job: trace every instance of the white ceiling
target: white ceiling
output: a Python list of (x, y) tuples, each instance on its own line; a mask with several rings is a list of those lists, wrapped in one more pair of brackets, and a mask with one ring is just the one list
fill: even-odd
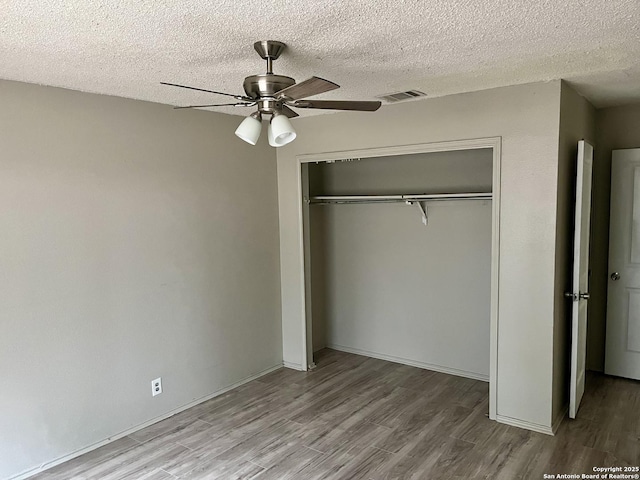
[[(0, 5), (0, 78), (41, 84), (176, 105), (223, 102), (225, 97), (159, 85), (163, 81), (241, 94), (244, 76), (265, 72), (265, 63), (253, 50), (253, 41), (271, 39), (285, 42), (290, 47), (274, 65), (274, 71), (300, 81), (315, 75), (337, 82), (342, 88), (317, 98), (365, 99), (402, 90), (418, 89), (433, 97), (500, 86), (563, 78), (568, 80), (597, 107), (640, 102), (640, 0), (271, 0), (111, 0), (1, 0)], [(215, 110), (235, 114), (248, 114), (247, 109), (225, 107)]]

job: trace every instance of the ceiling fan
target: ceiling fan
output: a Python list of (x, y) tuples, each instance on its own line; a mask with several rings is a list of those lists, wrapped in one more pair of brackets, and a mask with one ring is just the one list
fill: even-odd
[(252, 75), (245, 78), (243, 85), (246, 95), (237, 95), (171, 83), (161, 82), (162, 84), (233, 97), (238, 102), (230, 103), (174, 107), (178, 109), (224, 106), (251, 107), (257, 106), (257, 110), (242, 122), (235, 133), (238, 137), (252, 145), (256, 144), (261, 132), (262, 122), (262, 115), (272, 115), (268, 129), (269, 145), (276, 147), (285, 145), (296, 139), (296, 133), (288, 119), (299, 115), (290, 107), (298, 108), (364, 111), (376, 111), (381, 105), (381, 101), (347, 101), (325, 100), (307, 100), (308, 97), (340, 88), (337, 84), (315, 76), (299, 83), (290, 77), (273, 74), (273, 61), (278, 58), (287, 46), (282, 42), (267, 40), (255, 42), (254, 47), (258, 54), (267, 61), (267, 73)]

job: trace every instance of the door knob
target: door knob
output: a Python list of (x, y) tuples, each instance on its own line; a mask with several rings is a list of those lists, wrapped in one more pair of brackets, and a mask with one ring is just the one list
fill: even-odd
[(587, 292), (583, 293), (579, 293), (579, 298), (581, 299), (588, 300), (589, 298), (589, 293)]
[(619, 273), (617, 272), (615, 272), (610, 275), (611, 280), (616, 281), (620, 279), (621, 277)]

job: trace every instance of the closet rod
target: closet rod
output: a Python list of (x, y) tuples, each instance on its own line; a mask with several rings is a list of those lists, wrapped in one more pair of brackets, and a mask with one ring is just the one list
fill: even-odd
[(411, 194), (389, 195), (346, 195), (342, 196), (334, 195), (311, 196), (307, 201), (310, 204), (354, 203), (370, 203), (424, 201), (468, 200), (492, 200), (492, 193), (451, 193), (449, 194)]

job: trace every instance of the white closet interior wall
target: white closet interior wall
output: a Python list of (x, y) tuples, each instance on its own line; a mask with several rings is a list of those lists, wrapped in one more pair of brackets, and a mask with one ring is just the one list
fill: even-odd
[[(311, 284), (314, 351), (329, 347), (476, 378), (489, 379), (489, 357), (491, 262), (491, 201), (459, 201), (427, 202), (428, 226), (423, 225), (417, 208), (403, 203), (319, 205), (310, 205)], [(481, 149), (375, 158), (309, 165), (310, 195), (344, 195), (490, 192), (492, 187), (492, 150)]]

